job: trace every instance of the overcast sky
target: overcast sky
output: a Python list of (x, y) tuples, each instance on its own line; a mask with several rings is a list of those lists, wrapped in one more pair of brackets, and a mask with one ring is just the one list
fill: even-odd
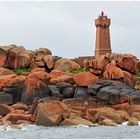
[(52, 51), (53, 55), (56, 55), (64, 57), (71, 58), (79, 56), (86, 56), (94, 54), (95, 46), (95, 40), (96, 30), (94, 21), (102, 10), (111, 18), (110, 32), (111, 36), (111, 43), (112, 51), (118, 53), (131, 53), (135, 55), (140, 59), (140, 2), (100, 2), (102, 1), (97, 2), (93, 1), (87, 2), (71, 2), (51, 2), (45, 1), (31, 2), (25, 1), (27, 2), (0, 2), (0, 45), (5, 45), (14, 44), (23, 46), (27, 49), (32, 50), (42, 47), (48, 48)]

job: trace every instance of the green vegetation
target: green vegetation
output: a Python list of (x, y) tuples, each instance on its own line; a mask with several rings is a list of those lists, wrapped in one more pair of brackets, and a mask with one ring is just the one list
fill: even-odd
[(137, 77), (140, 77), (140, 71), (137, 75)]
[(17, 68), (11, 70), (16, 73), (18, 75), (19, 75), (25, 72), (31, 72), (31, 69), (24, 69), (26, 68), (22, 69), (17, 69), (19, 68), (15, 69)]
[(75, 69), (74, 69), (70, 72), (76, 74), (83, 72), (87, 72), (88, 71), (83, 68), (77, 70)]

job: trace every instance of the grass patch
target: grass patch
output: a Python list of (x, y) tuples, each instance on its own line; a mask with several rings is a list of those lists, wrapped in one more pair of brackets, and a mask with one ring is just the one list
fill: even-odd
[(83, 68), (80, 69), (76, 70), (74, 69), (70, 72), (76, 74), (83, 72), (87, 72), (88, 71)]
[(18, 75), (19, 75), (25, 72), (31, 72), (31, 69), (12, 69), (12, 71), (16, 73)]
[(140, 71), (137, 75), (137, 77), (139, 77), (140, 79)]

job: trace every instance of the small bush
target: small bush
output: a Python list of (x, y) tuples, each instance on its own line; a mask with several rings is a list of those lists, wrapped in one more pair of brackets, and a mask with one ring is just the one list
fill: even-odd
[(88, 71), (83, 68), (80, 69), (76, 70), (74, 69), (70, 72), (76, 74), (83, 72), (87, 72)]
[(12, 69), (12, 71), (16, 73), (18, 75), (19, 75), (25, 72), (31, 72), (31, 69), (20, 69), (16, 68), (18, 69)]

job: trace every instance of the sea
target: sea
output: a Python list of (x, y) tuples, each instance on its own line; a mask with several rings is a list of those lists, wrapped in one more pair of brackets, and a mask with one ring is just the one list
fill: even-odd
[(115, 126), (93, 126), (91, 127), (82, 125), (72, 126), (56, 126), (48, 127), (32, 125), (20, 125), (16, 126), (4, 125), (0, 126), (0, 139), (139, 139), (140, 137), (140, 121), (138, 126), (127, 126), (127, 122), (126, 122), (121, 125)]

